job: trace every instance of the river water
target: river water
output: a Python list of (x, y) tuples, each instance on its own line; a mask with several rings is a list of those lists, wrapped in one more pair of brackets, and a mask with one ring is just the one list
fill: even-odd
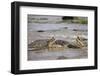
[[(43, 39), (50, 39), (51, 37), (55, 37), (55, 39), (57, 39), (58, 41), (58, 39), (67, 41), (71, 42), (71, 43), (75, 41), (76, 35), (79, 35), (86, 39), (88, 38), (87, 27), (89, 26), (82, 24), (69, 24), (65, 23), (53, 24), (54, 23), (50, 24), (46, 23), (45, 24), (33, 23), (29, 23), (28, 26), (28, 44), (29, 44), (34, 41), (36, 40)], [(88, 56), (88, 51), (87, 47), (83, 47), (85, 48), (79, 49), (68, 48), (63, 50), (57, 51), (58, 50), (54, 51), (48, 51), (47, 49), (36, 51), (29, 51), (28, 49), (28, 60), (49, 60), (64, 59), (74, 59), (87, 58)], [(42, 31), (43, 32), (38, 32), (38, 31)]]

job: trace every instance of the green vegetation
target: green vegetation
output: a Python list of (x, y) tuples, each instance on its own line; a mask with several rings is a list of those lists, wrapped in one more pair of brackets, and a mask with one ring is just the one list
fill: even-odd
[(88, 22), (88, 21), (84, 19), (80, 19), (79, 22), (81, 24), (87, 24)]
[(86, 17), (73, 17), (69, 16), (66, 16), (62, 17), (62, 22), (73, 23), (86, 24), (88, 23), (88, 21)]
[(69, 16), (66, 16), (62, 17), (62, 20), (66, 20), (64, 21), (69, 20), (73, 20), (75, 18), (70, 16)]

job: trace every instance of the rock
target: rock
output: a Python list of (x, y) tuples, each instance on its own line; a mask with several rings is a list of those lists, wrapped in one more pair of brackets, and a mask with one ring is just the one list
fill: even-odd
[(77, 29), (73, 29), (73, 31), (79, 31)]
[(39, 32), (46, 32), (42, 30), (38, 30), (40, 31), (36, 31)]
[(72, 44), (70, 44), (66, 47), (71, 48), (81, 48), (77, 46), (78, 45)]
[(88, 30), (77, 29), (73, 29), (73, 31), (80, 31), (83, 32)]
[(47, 41), (49, 40), (45, 39), (43, 40), (37, 40), (33, 42), (28, 45), (29, 48), (38, 48), (36, 49), (41, 48), (47, 47)]
[(87, 41), (83, 41), (85, 47), (89, 46), (88, 45)]
[(66, 59), (68, 58), (64, 56), (60, 56), (56, 59)]
[(68, 29), (68, 27), (64, 27), (64, 29)]
[[(40, 40), (37, 40), (33, 42), (32, 41), (29, 45), (28, 43), (28, 49), (31, 50), (37, 50), (48, 49), (48, 43), (49, 39), (44, 39)], [(56, 40), (54, 44), (60, 45), (65, 47), (65, 46), (69, 48), (81, 48), (79, 46), (74, 43), (70, 43), (66, 41), (62, 40)], [(87, 42), (85, 42), (85, 43), (87, 47)]]
[(82, 41), (86, 41), (87, 39), (82, 37), (81, 39)]
[(57, 40), (56, 39), (55, 44), (63, 45), (62, 46), (70, 44), (69, 43), (69, 42), (62, 40)]

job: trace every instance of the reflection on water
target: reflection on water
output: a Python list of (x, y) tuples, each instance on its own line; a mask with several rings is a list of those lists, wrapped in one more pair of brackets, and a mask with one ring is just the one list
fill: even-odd
[(83, 58), (87, 58), (87, 49), (85, 48), (83, 49), (69, 49), (58, 51), (48, 51), (47, 49), (43, 50), (36, 52), (38, 51), (29, 51), (28, 54), (28, 60), (50, 60), (63, 59), (74, 59), (79, 58), (77, 59)]

